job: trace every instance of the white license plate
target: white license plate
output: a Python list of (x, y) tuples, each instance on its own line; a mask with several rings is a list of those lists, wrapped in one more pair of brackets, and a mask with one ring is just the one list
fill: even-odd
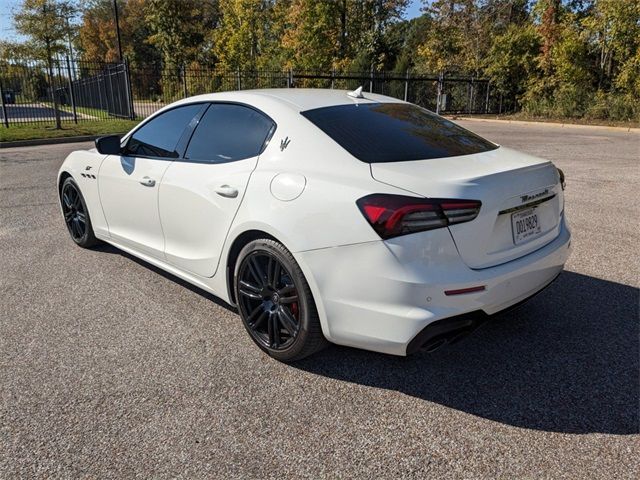
[(532, 208), (523, 211), (514, 213), (511, 216), (513, 237), (514, 244), (517, 245), (533, 239), (541, 234), (541, 226), (536, 208)]

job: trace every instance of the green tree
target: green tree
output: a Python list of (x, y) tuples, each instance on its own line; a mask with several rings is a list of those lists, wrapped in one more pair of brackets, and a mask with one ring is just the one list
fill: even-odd
[(285, 49), (287, 59), (285, 67), (306, 70), (331, 70), (340, 59), (342, 37), (340, 28), (341, 10), (344, 6), (344, 2), (320, 2), (313, 0), (293, 0), (288, 10), (286, 20), (288, 27), (283, 37), (282, 44)]
[(640, 65), (639, 61), (640, 41), (640, 0), (598, 0), (593, 4), (589, 15), (584, 18), (583, 23), (587, 34), (594, 48), (597, 59), (598, 88), (606, 88), (612, 86), (619, 89), (634, 93), (640, 97)]
[(75, 4), (68, 0), (23, 0), (13, 18), (15, 28), (17, 32), (27, 37), (24, 47), (31, 57), (41, 59), (50, 62), (55, 54), (64, 53), (67, 49), (66, 42), (73, 33), (73, 26), (68, 20), (76, 14)]
[(191, 62), (210, 63), (213, 59), (206, 54), (211, 52), (211, 48), (206, 42), (208, 32), (217, 27), (219, 18), (217, 1), (213, 0), (148, 0), (145, 4), (143, 17), (150, 31), (147, 41), (159, 49), (164, 65), (175, 69)]
[[(72, 34), (69, 20), (76, 12), (75, 6), (69, 0), (24, 0), (19, 9), (13, 17), (16, 32), (25, 35), (28, 39), (24, 46), (32, 57), (42, 59), (46, 61), (50, 85), (54, 87), (55, 79), (53, 73), (53, 56), (66, 50), (64, 42)], [(58, 107), (58, 99), (54, 88), (51, 88), (54, 106), (56, 128), (61, 128), (60, 113)]]
[(525, 92), (528, 86), (529, 79), (537, 74), (538, 64), (537, 60), (541, 45), (541, 39), (531, 24), (523, 26), (512, 24), (505, 32), (496, 36), (493, 41), (485, 61), (486, 66), (485, 72), (492, 82), (493, 87), (507, 98), (514, 98), (517, 102)]
[[(79, 30), (78, 48), (83, 61), (114, 62), (119, 61), (119, 57), (113, 4), (113, 0), (90, 0), (83, 4), (82, 21)], [(160, 52), (155, 46), (150, 44), (147, 40), (151, 32), (146, 22), (140, 20), (140, 12), (143, 12), (146, 6), (147, 0), (118, 0), (119, 16), (119, 22), (121, 34), (121, 45), (124, 56), (131, 62), (132, 66), (137, 67), (156, 64), (160, 59)]]
[(328, 1), (306, 0), (292, 0), (286, 19), (287, 27), (282, 43), (288, 56), (287, 66), (309, 70), (329, 70), (333, 68), (341, 69), (349, 66), (355, 70), (368, 70), (372, 67), (379, 68), (389, 63), (389, 48), (385, 41), (385, 35), (388, 28), (399, 20), (407, 4), (407, 0), (344, 0)]
[(487, 43), (482, 41), (482, 22), (479, 4), (473, 0), (438, 0), (431, 2), (425, 0), (424, 12), (433, 19), (433, 27), (418, 50), (419, 60), (418, 65), (424, 70), (431, 72), (452, 71), (458, 73), (471, 73), (478, 74), (482, 65), (482, 58), (487, 48)]
[(275, 0), (220, 0), (220, 7), (221, 19), (219, 27), (214, 31), (214, 50), (221, 66), (227, 69), (254, 70), (260, 66), (260, 61), (269, 49), (269, 43), (280, 40), (272, 38), (271, 31), (275, 16), (274, 7)]

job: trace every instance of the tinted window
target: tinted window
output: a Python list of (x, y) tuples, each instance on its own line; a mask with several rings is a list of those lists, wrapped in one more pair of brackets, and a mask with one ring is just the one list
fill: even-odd
[(482, 152), (498, 148), (494, 144), (441, 117), (414, 105), (397, 103), (355, 104), (326, 107), (302, 112), (303, 115), (359, 160), (370, 163), (402, 161), (448, 157)]
[(192, 160), (205, 161), (213, 163), (227, 162), (257, 156), (262, 150), (274, 124), (268, 117), (250, 108), (239, 105), (229, 104), (212, 104), (200, 121), (189, 143), (185, 157)]
[(202, 103), (182, 107), (178, 107), (161, 114), (151, 120), (136, 131), (127, 143), (127, 153), (133, 155), (150, 156), (170, 158), (175, 158), (179, 156), (176, 148), (179, 140), (188, 124), (203, 107)]

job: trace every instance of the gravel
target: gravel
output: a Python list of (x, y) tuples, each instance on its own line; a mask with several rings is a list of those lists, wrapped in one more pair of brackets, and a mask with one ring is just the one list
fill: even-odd
[(487, 325), (465, 340), (434, 353), (401, 358), (334, 346), (291, 367), (270, 359), (252, 344), (235, 312), (213, 297), (110, 246), (88, 251), (75, 247), (67, 235), (56, 204), (55, 174), (66, 154), (87, 144), (0, 149), (0, 478), (69, 477), (130, 478), (420, 478), (433, 477), (570, 478), (636, 478), (640, 467), (639, 303), (640, 241), (638, 192), (640, 135), (613, 130), (465, 121), (461, 124), (499, 143), (553, 160), (567, 175), (567, 211), (573, 231), (574, 253), (558, 282), (524, 306)]

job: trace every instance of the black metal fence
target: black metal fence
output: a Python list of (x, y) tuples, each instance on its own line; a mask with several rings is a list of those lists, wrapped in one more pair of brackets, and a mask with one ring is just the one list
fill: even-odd
[(492, 89), (489, 80), (475, 78), (445, 75), (419, 75), (408, 72), (403, 74), (384, 72), (319, 72), (277, 71), (231, 71), (200, 66), (154, 67), (134, 68), (125, 63), (104, 63), (72, 61), (67, 58), (57, 59), (50, 61), (0, 60), (0, 94), (1, 102), (0, 121), (8, 128), (11, 124), (32, 123), (56, 123), (119, 119), (142, 119), (165, 105), (185, 97), (210, 92), (262, 88), (285, 88), (308, 87), (352, 90), (360, 86), (366, 91), (403, 99), (443, 114), (500, 113), (511, 109), (513, 102), (508, 102)]
[(107, 112), (108, 116), (131, 119), (135, 118), (129, 81), (129, 75), (126, 64), (106, 64), (98, 71), (91, 72), (85, 68), (86, 75), (79, 78), (73, 78), (67, 85), (59, 86), (56, 91), (62, 105), (69, 106), (77, 112), (78, 108), (90, 109)]

